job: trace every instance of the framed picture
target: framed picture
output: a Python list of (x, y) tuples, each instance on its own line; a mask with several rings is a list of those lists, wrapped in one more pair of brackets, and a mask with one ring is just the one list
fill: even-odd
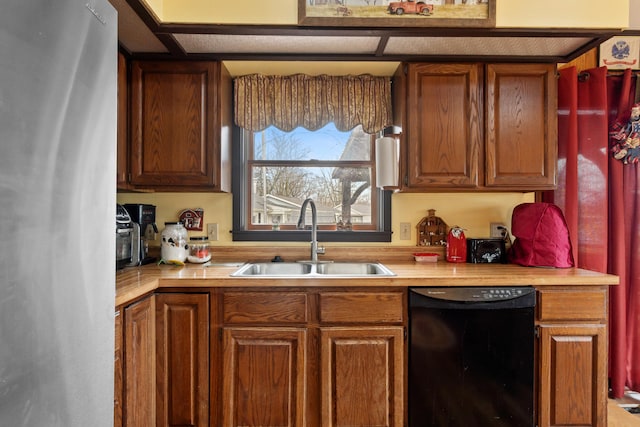
[(609, 69), (616, 70), (620, 70), (628, 68), (633, 69), (640, 69), (640, 36), (615, 36), (600, 45), (599, 52), (599, 66), (605, 66)]
[(495, 27), (495, 0), (405, 0), (401, 1), (385, 0), (298, 0), (298, 6), (299, 24), (313, 26), (387, 27), (474, 27), (478, 28), (487, 27)]

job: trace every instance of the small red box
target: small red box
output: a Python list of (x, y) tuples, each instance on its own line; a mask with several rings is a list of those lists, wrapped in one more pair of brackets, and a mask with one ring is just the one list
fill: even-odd
[(420, 262), (437, 262), (439, 255), (435, 253), (413, 253), (415, 261)]

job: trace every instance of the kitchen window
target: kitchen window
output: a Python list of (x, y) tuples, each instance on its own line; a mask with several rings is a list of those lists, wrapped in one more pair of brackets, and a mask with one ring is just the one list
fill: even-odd
[[(390, 192), (375, 187), (375, 137), (392, 122), (390, 83), (388, 78), (368, 75), (352, 76), (312, 76), (300, 74), (285, 76), (270, 76), (255, 74), (234, 78), (234, 120), (236, 125), (233, 148), (233, 175), (232, 184), (234, 217), (233, 240), (280, 240), (307, 241), (310, 233), (295, 229), (305, 198), (312, 198), (317, 210), (319, 241), (390, 241)], [(307, 209), (306, 225), (311, 223), (311, 211)]]
[[(312, 131), (299, 127), (288, 133), (272, 126), (258, 132), (238, 129), (234, 153), (233, 197), (234, 201), (234, 240), (262, 240), (307, 241), (309, 234), (296, 229), (302, 203), (308, 196), (314, 200), (317, 210), (319, 241), (390, 241), (390, 192), (375, 188), (375, 156), (374, 147), (375, 135), (366, 133), (360, 125), (349, 131), (340, 131), (331, 123), (318, 130)], [(306, 223), (308, 227), (311, 223), (311, 211), (306, 209)]]

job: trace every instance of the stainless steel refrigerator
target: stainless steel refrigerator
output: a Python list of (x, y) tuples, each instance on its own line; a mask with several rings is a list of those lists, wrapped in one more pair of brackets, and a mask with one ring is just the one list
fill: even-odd
[(61, 427), (113, 426), (113, 375), (115, 248), (115, 198), (117, 39), (117, 13), (106, 0), (3, 0), (0, 15), (0, 426)]

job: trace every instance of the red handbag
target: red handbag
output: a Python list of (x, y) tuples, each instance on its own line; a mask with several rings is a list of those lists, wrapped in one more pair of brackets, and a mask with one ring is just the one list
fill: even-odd
[(508, 255), (509, 262), (525, 266), (551, 267), (566, 268), (574, 266), (574, 262), (571, 243), (568, 228), (563, 213), (559, 207), (550, 203), (523, 203), (515, 207), (512, 216), (511, 232), (515, 239)]

